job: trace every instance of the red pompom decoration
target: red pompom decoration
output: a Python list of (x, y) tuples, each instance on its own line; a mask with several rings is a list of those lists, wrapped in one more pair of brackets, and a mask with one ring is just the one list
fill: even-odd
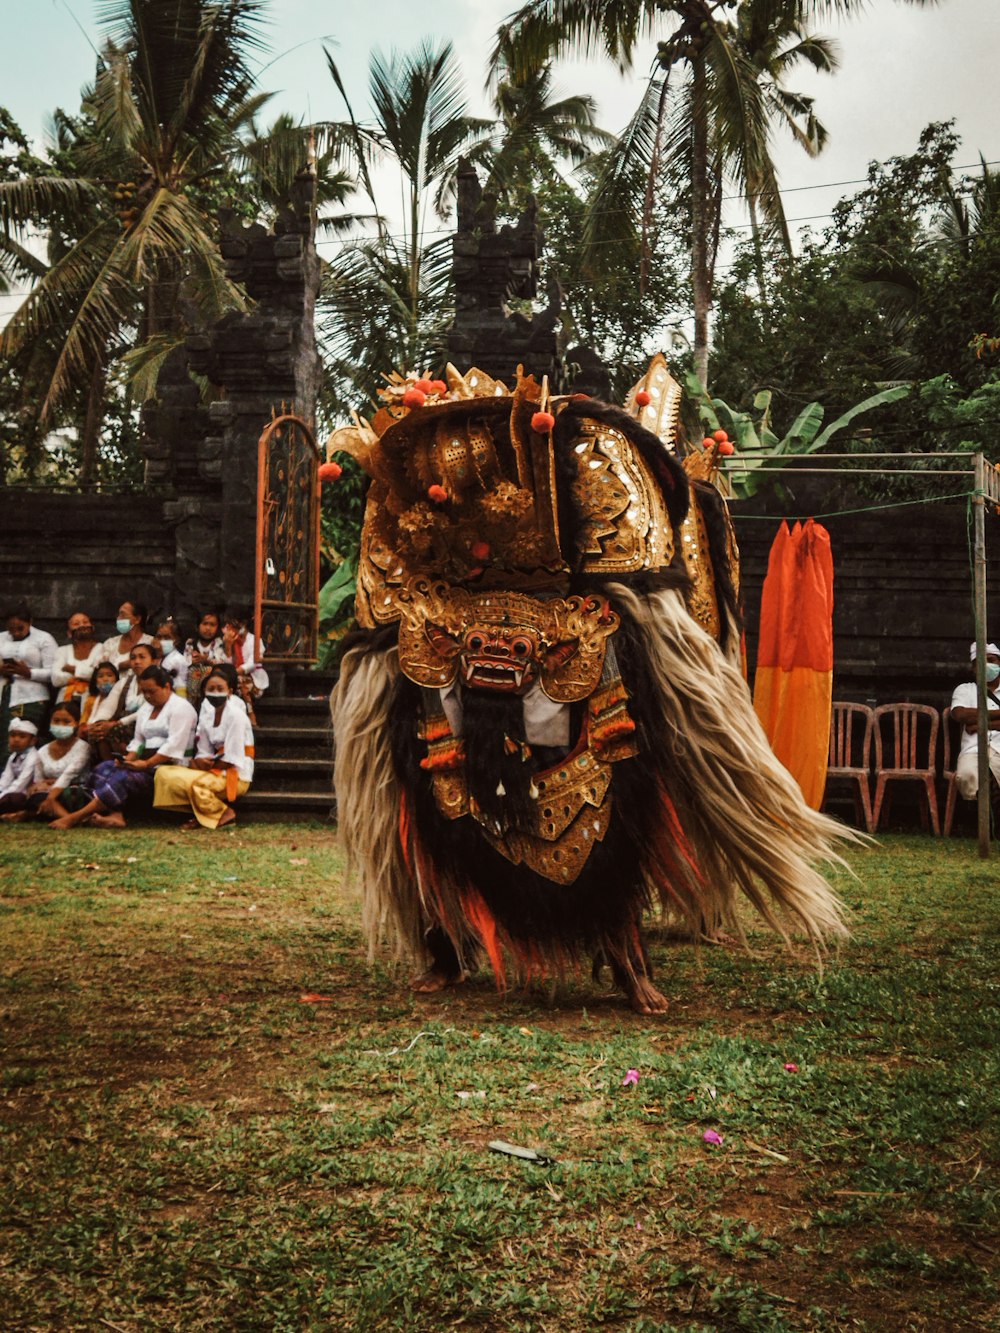
[(531, 419), (531, 428), (535, 433), (544, 434), (552, 430), (555, 424), (555, 419), (552, 413), (545, 411), (539, 411), (534, 413)]
[(714, 432), (712, 436), (713, 441), (720, 444), (728, 440), (728, 435), (725, 430), (719, 429)]
[(717, 449), (719, 455), (726, 456), (732, 455), (735, 451), (734, 445), (727, 439), (718, 442)]
[(471, 554), (474, 559), (479, 562), (483, 562), (489, 557), (491, 548), (488, 542), (480, 540), (475, 542), (471, 547)]
[(318, 477), (321, 482), (332, 482), (337, 480), (342, 474), (342, 469), (340, 465), (333, 461), (329, 461), (320, 465), (318, 472)]
[(635, 399), (636, 404), (640, 407), (646, 407), (651, 401), (651, 396), (647, 390), (640, 390), (636, 392)]
[(703, 437), (702, 447), (706, 449), (710, 449), (714, 446), (715, 442), (713, 438), (709, 436)]
[(433, 383), (430, 379), (424, 378), (419, 378), (415, 383), (413, 387), (425, 395), (433, 392)]
[(404, 406), (408, 408), (415, 408), (422, 407), (426, 400), (426, 396), (425, 392), (418, 388), (414, 387), (409, 389), (403, 394), (402, 401)]
[(447, 386), (444, 381), (438, 379), (430, 381), (431, 386), (430, 391), (438, 395), (444, 395), (447, 391)]
[(435, 503), (444, 503), (449, 498), (448, 493), (444, 487), (437, 484), (433, 484), (428, 488), (427, 493), (429, 499)]

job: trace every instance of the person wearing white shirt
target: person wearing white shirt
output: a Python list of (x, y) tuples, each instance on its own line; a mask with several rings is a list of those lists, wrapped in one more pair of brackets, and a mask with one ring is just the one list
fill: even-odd
[(170, 676), (160, 666), (151, 666), (141, 674), (139, 687), (145, 701), (137, 715), (133, 738), (123, 759), (110, 760), (96, 765), (88, 783), (91, 799), (79, 809), (56, 821), (52, 827), (66, 829), (87, 821), (98, 827), (125, 827), (122, 807), (131, 799), (152, 794), (156, 768), (165, 764), (186, 765), (193, 751), (197, 717), (191, 705), (174, 693)]
[[(957, 685), (952, 697), (951, 718), (963, 728), (959, 754), (955, 767), (957, 789), (963, 798), (971, 800), (977, 796), (979, 783), (978, 770), (978, 691), (975, 679)], [(988, 643), (986, 651), (987, 700), (989, 732), (989, 766), (995, 783), (1000, 783), (1000, 695), (996, 688), (1000, 678), (1000, 647), (993, 643)], [(976, 644), (972, 643), (970, 650), (971, 661), (974, 667), (977, 655)]]
[(264, 650), (263, 643), (258, 643), (254, 635), (248, 632), (246, 614), (241, 610), (228, 610), (224, 617), (222, 634), (229, 661), (236, 670), (238, 679), (238, 693), (245, 703), (251, 723), (255, 725), (254, 702), (269, 686), (269, 678), (262, 665)]
[(135, 601), (124, 601), (118, 609), (116, 624), (116, 633), (106, 640), (103, 646), (103, 660), (112, 661), (121, 672), (127, 667), (130, 651), (138, 643), (152, 643), (152, 636), (143, 632), (148, 612), (145, 606)]
[(79, 784), (85, 776), (90, 764), (90, 747), (78, 736), (79, 708), (76, 701), (55, 705), (50, 722), (51, 741), (36, 751), (31, 779), (21, 808), (3, 816), (4, 820), (12, 822), (30, 818), (41, 817), (55, 820), (68, 815), (70, 810), (81, 804)]
[(171, 675), (175, 692), (182, 697), (187, 698), (188, 663), (182, 648), (179, 625), (171, 618), (167, 618), (160, 622), (154, 637), (155, 641), (160, 647), (162, 667)]
[(60, 703), (86, 693), (94, 671), (98, 663), (105, 660), (103, 644), (96, 639), (93, 623), (89, 614), (77, 610), (67, 619), (69, 643), (58, 647), (51, 674), (51, 683), (57, 692), (56, 701)]
[(204, 698), (199, 716), (196, 740), (196, 755), (189, 767), (162, 766), (156, 772), (154, 806), (159, 809), (192, 812), (194, 817), (181, 826), (185, 831), (203, 828), (214, 830), (232, 823), (237, 819), (232, 804), (248, 790), (252, 782), (254, 766), (254, 736), (245, 705), (235, 693), (237, 682), (235, 669), (227, 663), (212, 669), (204, 682)]
[(32, 721), (40, 730), (44, 727), (50, 703), (51, 674), (57, 650), (56, 640), (47, 632), (33, 628), (31, 611), (23, 604), (8, 610), (6, 617), (6, 630), (0, 634), (0, 744), (3, 748), (0, 758), (6, 757), (8, 725), (13, 716)]
[(23, 808), (26, 803), (28, 791), (33, 781), (37, 754), (35, 746), (38, 730), (33, 722), (14, 717), (8, 725), (8, 744), (9, 756), (0, 778), (0, 814), (12, 813)]
[(123, 755), (132, 737), (138, 713), (145, 701), (140, 690), (139, 681), (142, 674), (147, 668), (158, 663), (159, 645), (155, 643), (136, 643), (129, 655), (128, 667), (122, 674), (112, 692), (113, 708), (101, 708), (101, 717), (88, 719), (87, 728), (88, 738), (92, 745), (98, 746), (102, 759), (110, 759), (118, 755)]

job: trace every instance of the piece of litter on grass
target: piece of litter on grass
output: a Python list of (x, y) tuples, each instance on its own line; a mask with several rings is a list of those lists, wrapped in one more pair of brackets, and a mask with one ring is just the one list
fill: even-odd
[(289, 864), (296, 866), (305, 866), (309, 864), (308, 859), (306, 858), (290, 858)]
[(719, 1146), (724, 1142), (723, 1137), (716, 1130), (709, 1129), (704, 1132), (702, 1136), (703, 1142), (709, 1145), (715, 1146)]
[(126, 864), (134, 864), (139, 862), (139, 858), (135, 856), (130, 856), (126, 858)]
[(311, 1004), (334, 1003), (334, 997), (316, 993), (309, 992), (300, 994), (299, 1003)]
[(780, 1162), (786, 1164), (791, 1160), (788, 1156), (767, 1148), (747, 1138), (743, 1138), (743, 1142), (745, 1146), (753, 1151), (763, 1154)]
[(440, 1034), (426, 1030), (419, 1031), (406, 1047), (396, 1047), (383, 1052), (376, 1049), (365, 1050), (363, 1054), (372, 1056), (387, 1057), (409, 1053), (421, 1038), (428, 1036), (438, 1036), (453, 1032), (455, 1029), (450, 1027)]
[(622, 1082), (622, 1087), (637, 1086), (640, 1080), (640, 1076), (637, 1070), (633, 1068), (628, 1070)]
[(540, 1090), (540, 1085), (533, 1082), (531, 1082), (526, 1085), (525, 1090), (527, 1092), (535, 1092)]
[(318, 1113), (325, 1114), (332, 1113), (338, 1109), (336, 1103), (328, 1102), (319, 1104), (317, 1108)]
[(786, 1062), (783, 1066), (784, 1072), (794, 1073), (799, 1073), (799, 1066), (793, 1062)]
[(482, 1090), (471, 1091), (467, 1090), (461, 1090), (456, 1092), (456, 1096), (461, 1100), (480, 1099), (485, 1100), (486, 1096), (486, 1092)]
[(532, 1029), (522, 1025), (519, 1029), (519, 1033), (524, 1036), (534, 1035)]
[(237, 882), (237, 876), (229, 876), (223, 878), (221, 882), (228, 883), (233, 882)]
[(95, 863), (83, 863), (82, 868), (88, 870), (99, 870), (100, 868), (99, 864)]
[(489, 1150), (493, 1152), (513, 1157), (539, 1165), (550, 1165), (556, 1162), (555, 1158), (532, 1149), (508, 1143), (502, 1140), (494, 1140), (487, 1145)]

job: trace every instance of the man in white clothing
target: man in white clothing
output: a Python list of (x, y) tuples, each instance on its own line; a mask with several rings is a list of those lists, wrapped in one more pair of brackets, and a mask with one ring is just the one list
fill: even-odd
[[(959, 757), (956, 764), (956, 785), (961, 796), (966, 799), (976, 798), (978, 791), (978, 698), (976, 681), (973, 679), (960, 684), (954, 691), (951, 706), (951, 718), (963, 727)], [(1000, 696), (996, 688), (1000, 674), (1000, 647), (990, 642), (986, 650), (987, 702), (989, 713), (989, 760), (994, 782), (1000, 784)], [(976, 644), (972, 643), (969, 655), (974, 668), (977, 653)]]
[(46, 722), (50, 701), (51, 674), (58, 646), (52, 635), (32, 627), (32, 614), (26, 606), (18, 605), (9, 609), (6, 615), (6, 630), (0, 633), (0, 686), (2, 693), (0, 704), (0, 746), (4, 747), (0, 757), (6, 756), (9, 721), (15, 717), (31, 721), (40, 730)]

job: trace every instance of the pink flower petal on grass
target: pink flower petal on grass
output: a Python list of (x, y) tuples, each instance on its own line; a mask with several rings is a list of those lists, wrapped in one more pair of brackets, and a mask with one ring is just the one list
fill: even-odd
[(623, 1087), (630, 1086), (637, 1086), (640, 1079), (640, 1075), (636, 1069), (629, 1069), (624, 1078), (622, 1084)]
[(715, 1130), (709, 1129), (704, 1132), (702, 1136), (704, 1142), (709, 1145), (715, 1146), (719, 1146), (724, 1142), (723, 1137)]
[(788, 1062), (783, 1065), (784, 1072), (795, 1073), (799, 1073), (799, 1066), (793, 1062)]

